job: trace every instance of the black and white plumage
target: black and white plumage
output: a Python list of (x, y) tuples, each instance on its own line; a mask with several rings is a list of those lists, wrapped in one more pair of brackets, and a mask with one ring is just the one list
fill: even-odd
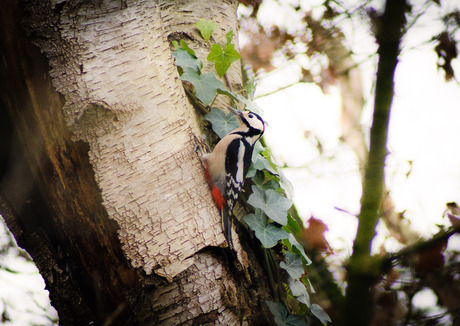
[(221, 212), (223, 228), (225, 236), (230, 247), (233, 247), (231, 230), (232, 226), (233, 209), (243, 185), (247, 173), (250, 166), (253, 151), (256, 141), (260, 139), (265, 129), (265, 125), (263, 120), (258, 114), (247, 111), (239, 111), (229, 108), (238, 120), (239, 127), (228, 134), (219, 141), (212, 153), (203, 155), (203, 160), (206, 170), (206, 176), (212, 190), (213, 199)]

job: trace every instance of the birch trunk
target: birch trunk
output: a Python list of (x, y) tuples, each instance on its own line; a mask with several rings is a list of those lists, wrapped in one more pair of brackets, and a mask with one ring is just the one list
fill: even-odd
[[(2, 149), (0, 211), (17, 240), (32, 256), (45, 280), (53, 305), (58, 311), (61, 325), (110, 324), (170, 325), (189, 324), (267, 324), (270, 317), (264, 301), (270, 298), (266, 279), (253, 250), (241, 253), (239, 262), (225, 246), (218, 212), (213, 203), (203, 175), (202, 165), (194, 149), (194, 135), (200, 134), (200, 119), (188, 101), (172, 59), (170, 40), (185, 38), (204, 62), (206, 48), (193, 24), (200, 19), (212, 20), (218, 24), (215, 41), (223, 40), (230, 28), (237, 32), (236, 1), (70, 1), (56, 1), (5, 2), (0, 3), (1, 45), (1, 123), (6, 147)], [(228, 71), (228, 78), (234, 90), (241, 87), (241, 71), (237, 64)]]

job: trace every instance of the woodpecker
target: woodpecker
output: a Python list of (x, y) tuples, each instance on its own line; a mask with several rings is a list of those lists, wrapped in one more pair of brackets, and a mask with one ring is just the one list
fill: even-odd
[(265, 124), (262, 118), (258, 114), (247, 111), (239, 111), (229, 107), (230, 112), (236, 117), (239, 127), (228, 134), (218, 142), (212, 153), (203, 155), (202, 159), (205, 167), (206, 178), (211, 188), (213, 200), (221, 213), (223, 230), (230, 249), (233, 247), (231, 230), (232, 226), (233, 209), (237, 200), (249, 168), (255, 143), (260, 139), (265, 130)]

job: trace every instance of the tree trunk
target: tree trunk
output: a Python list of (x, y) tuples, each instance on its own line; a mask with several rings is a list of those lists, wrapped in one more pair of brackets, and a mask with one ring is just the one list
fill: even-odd
[[(0, 33), (1, 123), (2, 141), (0, 171), (0, 212), (19, 243), (33, 258), (45, 280), (53, 306), (58, 310), (61, 325), (112, 324), (168, 325), (189, 324), (267, 324), (271, 318), (265, 303), (271, 296), (256, 252), (248, 244), (250, 237), (242, 237), (244, 252), (240, 251), (238, 257), (226, 247), (218, 212), (213, 203), (203, 175), (202, 165), (194, 149), (194, 136), (200, 133), (200, 120), (187, 99), (171, 56), (170, 41), (184, 38), (204, 62), (206, 47), (193, 24), (200, 19), (212, 20), (220, 26), (214, 36), (216, 43), (223, 42), (229, 29), (237, 30), (236, 1), (89, 1), (83, 0), (74, 2), (48, 1), (3, 1), (0, 5)], [(241, 87), (241, 68), (234, 64), (226, 74), (234, 90)]]

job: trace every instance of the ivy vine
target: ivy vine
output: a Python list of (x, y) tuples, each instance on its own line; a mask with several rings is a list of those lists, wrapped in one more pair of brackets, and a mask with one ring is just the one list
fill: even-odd
[[(246, 203), (251, 205), (253, 213), (246, 215), (243, 220), (260, 242), (263, 248), (269, 250), (280, 244), (282, 249), (277, 251), (279, 267), (285, 271), (288, 276), (284, 285), (287, 290), (288, 302), (294, 299), (298, 301), (297, 307), (288, 309), (284, 303), (267, 301), (267, 305), (272, 314), (277, 325), (308, 325), (309, 316), (315, 316), (324, 326), (332, 320), (319, 305), (310, 303), (310, 293), (315, 293), (308, 278), (307, 267), (311, 263), (302, 246), (296, 239), (300, 235), (301, 227), (296, 219), (290, 215), (289, 210), (292, 205), (290, 197), (292, 190), (290, 183), (286, 180), (273, 161), (269, 150), (258, 142), (254, 149), (251, 167), (247, 176), (253, 182), (251, 194)], [(217, 96), (226, 96), (234, 102), (243, 103), (246, 109), (261, 114), (260, 110), (253, 101), (226, 88), (223, 82), (217, 78), (215, 73), (203, 73), (203, 63), (183, 39), (172, 43), (175, 50), (172, 54), (182, 81), (190, 83), (193, 87), (192, 95), (208, 110), (204, 118), (211, 123), (213, 131), (221, 138), (239, 126), (235, 117), (231, 114), (212, 106)], [(223, 78), (231, 64), (241, 58), (233, 43), (234, 33), (231, 29), (225, 36), (223, 45), (216, 43), (210, 44), (211, 50), (206, 59), (213, 63), (216, 72), (219, 77)], [(199, 31), (205, 41), (210, 42), (213, 31), (217, 26), (213, 21), (200, 20), (194, 25)], [(253, 94), (254, 83), (248, 83), (247, 94)]]

